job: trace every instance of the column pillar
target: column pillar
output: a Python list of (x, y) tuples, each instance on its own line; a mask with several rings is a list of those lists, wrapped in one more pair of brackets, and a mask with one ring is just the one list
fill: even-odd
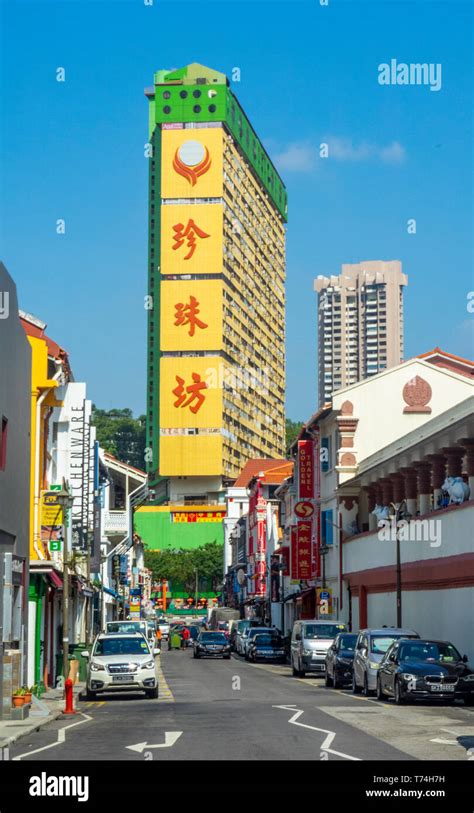
[(381, 479), (382, 498), (382, 506), (389, 506), (394, 501), (393, 492), (393, 485), (390, 477), (386, 477)]
[(469, 486), (470, 488), (470, 499), (474, 498), (474, 438), (462, 438), (460, 441), (466, 450), (466, 466)]
[(373, 531), (377, 530), (377, 520), (376, 516), (372, 513), (377, 503), (377, 490), (375, 484), (371, 484), (367, 489), (368, 496), (369, 526), (369, 531)]
[(442, 495), (442, 488), (445, 478), (445, 472), (446, 460), (443, 454), (436, 453), (428, 455), (427, 458), (430, 463), (432, 468), (431, 475), (431, 480), (433, 491), (433, 506), (436, 511), (439, 508)]
[(415, 464), (415, 466), (417, 477), (417, 484), (419, 496), (419, 508), (421, 516), (431, 511), (431, 466), (430, 461), (424, 460)]
[(397, 473), (390, 475), (393, 491), (393, 502), (397, 505), (402, 502), (405, 496), (405, 487), (403, 475)]
[(405, 496), (407, 504), (407, 511), (414, 516), (417, 514), (417, 481), (416, 470), (412, 467), (405, 467), (400, 469), (400, 473), (404, 476)]
[(457, 446), (445, 447), (441, 450), (447, 459), (447, 469), (446, 473), (448, 477), (462, 477), (463, 459), (465, 452), (464, 448)]

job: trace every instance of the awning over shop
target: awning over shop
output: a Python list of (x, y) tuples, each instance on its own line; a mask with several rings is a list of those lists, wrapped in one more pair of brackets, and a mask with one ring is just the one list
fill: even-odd
[(47, 574), (50, 581), (53, 587), (57, 589), (63, 589), (63, 581), (61, 577), (53, 570)]
[(102, 588), (103, 592), (104, 592), (119, 600), (121, 598), (117, 592), (111, 589), (104, 586), (102, 586)]

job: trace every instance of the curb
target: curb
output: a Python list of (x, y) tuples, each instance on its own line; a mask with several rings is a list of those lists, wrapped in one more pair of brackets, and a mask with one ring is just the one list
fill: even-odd
[[(53, 711), (46, 717), (16, 733), (4, 740), (0, 740), (0, 750), (9, 747), (24, 737), (36, 731), (59, 718), (63, 715), (63, 709)], [(74, 693), (74, 699), (76, 700), (83, 690), (82, 684)]]

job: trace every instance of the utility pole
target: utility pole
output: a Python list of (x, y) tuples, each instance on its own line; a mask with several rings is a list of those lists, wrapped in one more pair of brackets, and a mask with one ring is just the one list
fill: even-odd
[(198, 595), (198, 570), (196, 567), (195, 572), (195, 614), (197, 613)]
[(67, 559), (68, 552), (67, 547), (67, 536), (66, 519), (67, 511), (73, 506), (73, 500), (68, 487), (64, 479), (63, 480), (61, 491), (56, 492), (57, 500), (62, 510), (63, 548), (63, 603), (62, 607), (63, 633), (63, 670), (64, 682), (67, 679), (69, 670), (69, 639), (68, 635), (69, 623), (69, 575)]

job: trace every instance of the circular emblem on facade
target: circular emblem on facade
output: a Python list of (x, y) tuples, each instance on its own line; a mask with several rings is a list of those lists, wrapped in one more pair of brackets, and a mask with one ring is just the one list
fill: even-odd
[(403, 399), (407, 405), (404, 409), (404, 413), (431, 413), (431, 407), (427, 406), (432, 396), (432, 390), (430, 384), (418, 375), (417, 375), (405, 384), (402, 393)]
[(173, 162), (173, 167), (177, 173), (184, 177), (193, 186), (197, 183), (198, 177), (207, 172), (211, 165), (211, 160), (208, 148), (198, 141), (190, 139), (181, 144), (176, 150)]
[(294, 511), (296, 515), (301, 518), (308, 518), (312, 516), (314, 512), (314, 506), (311, 502), (307, 501), (299, 501), (295, 506)]

